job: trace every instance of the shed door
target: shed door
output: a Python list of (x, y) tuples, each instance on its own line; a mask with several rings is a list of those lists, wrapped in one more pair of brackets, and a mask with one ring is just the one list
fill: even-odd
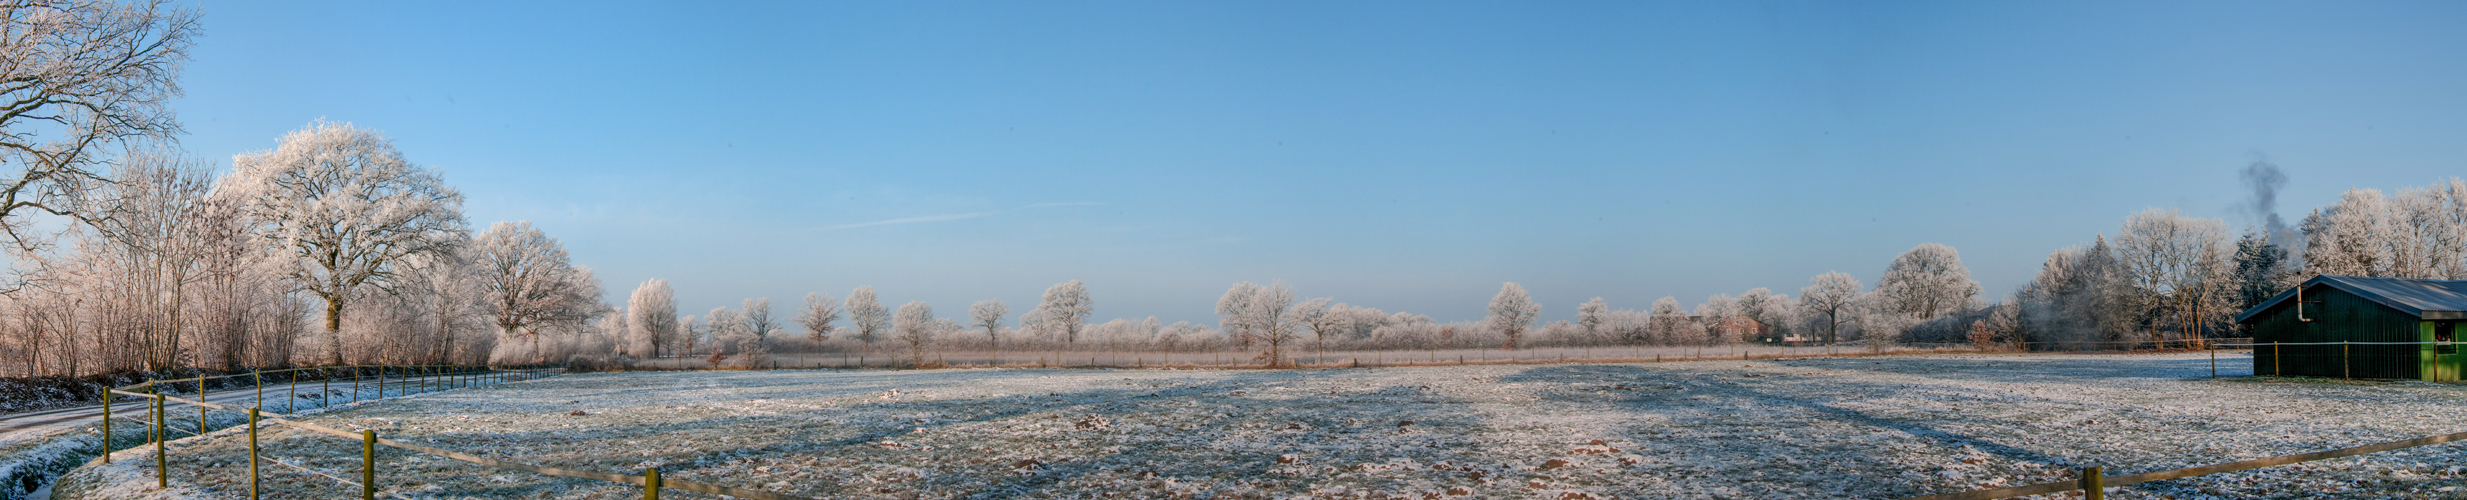
[(2434, 347), (2433, 372), (2429, 380), (2438, 381), (2460, 381), (2461, 367), (2467, 360), (2458, 354), (2456, 332), (2459, 321), (2439, 321), (2432, 324), (2432, 341), (2436, 343)]

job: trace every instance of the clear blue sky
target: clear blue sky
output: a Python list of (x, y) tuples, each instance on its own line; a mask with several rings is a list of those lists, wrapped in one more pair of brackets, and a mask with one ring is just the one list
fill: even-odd
[(527, 219), (564, 241), (578, 262), (597, 268), (614, 302), (647, 277), (672, 280), (687, 314), (768, 295), (784, 310), (806, 293), (874, 285), (889, 304), (921, 299), (950, 316), (986, 297), (1026, 310), (1046, 286), (1073, 278), (1089, 282), (1098, 316), (1213, 322), (1212, 302), (1233, 282), (1285, 279), (1304, 295), (1453, 320), (1475, 319), (1502, 281), (1522, 282), (1557, 320), (1594, 295), (1626, 309), (1766, 286), (1793, 295), (1816, 273), (1844, 270), (1871, 284), (1894, 255), (1926, 241), (1953, 245), (1994, 298), (2027, 281), (2050, 251), (2111, 231), (2127, 214), (2156, 205), (2245, 225), (2228, 207), (2244, 196), (2235, 172), (2264, 153), (2292, 177), (2280, 210), (2292, 217), (2351, 187), (2402, 188), (2467, 172), (2467, 2), (1633, 2), (760, 2), (646, 3), (212, 2), (200, 4), (208, 30), (184, 79), (188, 151), (224, 163), (322, 117), (386, 131), (413, 162), (437, 169), (466, 194), (473, 224)]

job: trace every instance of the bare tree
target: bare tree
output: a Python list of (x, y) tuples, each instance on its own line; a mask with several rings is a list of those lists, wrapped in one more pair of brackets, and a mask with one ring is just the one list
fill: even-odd
[(1602, 328), (1607, 321), (1609, 309), (1603, 297), (1595, 297), (1579, 306), (1577, 324), (1581, 327), (1587, 342), (1595, 342), (1601, 338)]
[(756, 342), (767, 341), (768, 335), (773, 331), (778, 328), (771, 316), (770, 305), (770, 298), (763, 298), (745, 299), (742, 303), (742, 318), (744, 326)]
[(1950, 246), (1926, 242), (1896, 257), (1878, 283), (1876, 291), (1886, 306), (1894, 312), (1919, 320), (1926, 320), (1955, 313), (1971, 307), (1981, 292), (1981, 288), (1961, 263), (1958, 252)]
[(470, 253), (471, 264), (486, 295), (493, 319), (501, 334), (509, 338), (528, 338), (536, 362), (546, 362), (546, 352), (540, 348), (539, 330), (546, 325), (579, 326), (602, 312), (600, 284), (589, 269), (572, 265), (562, 244), (535, 228), (527, 221), (496, 223), (473, 240)]
[(795, 320), (809, 332), (809, 341), (820, 342), (828, 339), (829, 335), (835, 328), (833, 324), (840, 316), (837, 299), (821, 292), (813, 292), (804, 297), (804, 306)]
[(205, 217), (213, 178), (202, 164), (179, 157), (176, 151), (160, 149), (134, 152), (114, 171), (120, 181), (106, 186), (101, 192), (108, 206), (99, 212), (109, 215), (92, 225), (104, 240), (96, 242), (114, 250), (112, 260), (119, 262), (116, 283), (130, 320), (127, 325), (138, 341), (143, 363), (148, 370), (161, 371), (171, 369), (184, 359), (182, 334), (190, 329), (183, 307), (190, 304), (188, 286), (203, 278)]
[(921, 301), (914, 301), (901, 305), (897, 310), (894, 325), (897, 338), (909, 346), (912, 357), (911, 367), (923, 366), (922, 358), (928, 345), (932, 340), (938, 329), (931, 307)]
[(627, 305), (629, 317), (627, 323), (633, 333), (629, 349), (639, 357), (657, 358), (669, 346), (680, 326), (673, 290), (667, 281), (655, 278), (646, 281), (631, 293)]
[(167, 103), (182, 94), (177, 79), (202, 28), (195, 10), (174, 8), (169, 0), (141, 0), (134, 4), (70, 0), (21, 0), (0, 2), (0, 165), (14, 164), (16, 178), (0, 180), (0, 227), (22, 248), (32, 248), (32, 240), (22, 232), (31, 227), (21, 209), (91, 221), (98, 215), (77, 207), (80, 194), (112, 182), (94, 169), (105, 162), (110, 145), (134, 139), (167, 140), (182, 131)]
[(2138, 292), (2128, 299), (2137, 301), (2140, 316), (2147, 324), (2152, 342), (2161, 341), (2161, 324), (2168, 315), (2179, 318), (2177, 327), (2185, 337), (2195, 335), (2206, 323), (2204, 316), (2221, 314), (2223, 308), (2210, 304), (2223, 296), (2230, 272), (2224, 221), (2185, 217), (2175, 210), (2151, 209), (2128, 217), (2115, 242), (2116, 255), (2123, 276)]
[(999, 336), (1003, 318), (1008, 312), (1007, 306), (999, 300), (989, 299), (973, 303), (970, 309), (971, 325), (975, 327), (984, 329), (989, 341), (989, 345), (993, 352), (993, 365), (999, 367)]
[(1350, 317), (1339, 310), (1332, 310), (1339, 305), (1333, 303), (1333, 298), (1322, 297), (1308, 300), (1295, 307), (1293, 313), (1297, 321), (1309, 327), (1315, 339), (1316, 358), (1324, 359), (1325, 348), (1330, 334), (1342, 332), (1348, 328), (1346, 324)]
[(1295, 294), (1291, 288), (1280, 281), (1274, 281), (1270, 286), (1260, 287), (1248, 296), (1250, 304), (1243, 309), (1250, 317), (1245, 323), (1252, 327), (1255, 337), (1268, 348), (1263, 354), (1271, 367), (1282, 366), (1285, 360), (1283, 355), (1284, 346), (1299, 338), (1291, 308)]
[(1064, 342), (1056, 346), (1056, 360), (1059, 365), (1063, 348), (1076, 342), (1086, 320), (1092, 313), (1092, 302), (1084, 284), (1077, 279), (1050, 287), (1042, 296), (1037, 315), (1045, 327), (1055, 329), (1062, 334)]
[[(390, 288), (396, 261), (407, 256), (440, 251), (443, 244), (464, 233), (460, 193), (446, 186), (435, 172), (408, 163), (385, 136), (344, 123), (321, 121), (286, 136), (278, 148), (234, 157), (235, 175), (222, 187), (246, 202), (249, 218), (257, 223), (260, 235), (282, 249), (291, 265), (284, 273), (297, 287), (325, 301), (327, 337), (339, 337), (345, 306), (367, 287)], [(330, 363), (343, 363), (339, 339), (329, 347)]]
[(1249, 323), (1254, 316), (1247, 311), (1253, 302), (1251, 296), (1259, 292), (1261, 287), (1249, 282), (1242, 282), (1231, 286), (1218, 302), (1216, 312), (1220, 317), (1220, 329), (1227, 333), (1240, 348), (1247, 350), (1255, 339), (1255, 327)]
[(863, 286), (854, 290), (848, 298), (845, 308), (855, 326), (860, 341), (866, 344), (869, 348), (890, 325), (892, 318), (886, 307), (880, 304), (871, 286)]
[(1839, 327), (1843, 321), (1842, 315), (1860, 297), (1863, 286), (1854, 276), (1835, 271), (1814, 277), (1808, 286), (1801, 290), (1801, 304), (1808, 313), (1822, 315), (1826, 324), (1825, 342), (1829, 344), (1837, 342), (1839, 338)]
[(1502, 288), (1490, 303), (1489, 314), (1484, 321), (1506, 338), (1505, 349), (1515, 349), (1524, 332), (1528, 330), (1538, 318), (1540, 307), (1520, 285), (1511, 282), (1503, 284)]

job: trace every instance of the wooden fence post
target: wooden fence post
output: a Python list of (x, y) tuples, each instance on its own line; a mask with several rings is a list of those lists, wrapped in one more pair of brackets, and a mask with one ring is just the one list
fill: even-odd
[(2087, 500), (2103, 500), (2103, 478), (2101, 466), (2093, 466), (2082, 469), (2081, 483)]
[(262, 407), (263, 389), (262, 372), (258, 370), (252, 370), (252, 375), (255, 385), (255, 407)]
[(658, 470), (655, 468), (645, 469), (645, 486), (643, 499), (648, 500), (658, 500), (659, 496), (659, 491), (662, 487), (662, 482)]
[(2217, 377), (2217, 353), (2216, 349), (2210, 349), (2211, 378), (2216, 379)]
[(373, 430), (363, 430), (363, 441), (362, 500), (375, 500), (376, 487), (374, 483), (374, 462), (376, 447), (376, 440)]
[(163, 395), (158, 387), (152, 387), (154, 395), (155, 417), (154, 423), (158, 430), (156, 444), (158, 487), (167, 489), (168, 485), (167, 454), (166, 443), (169, 439), (168, 434), (168, 429), (163, 416), (165, 412)]
[(111, 463), (111, 455), (114, 451), (112, 442), (113, 434), (111, 425), (111, 407), (114, 396), (109, 386), (105, 385), (101, 395), (103, 404), (102, 413), (102, 425), (103, 461), (107, 464)]
[(2342, 369), (2343, 379), (2352, 380), (2351, 359), (2350, 353), (2351, 351), (2351, 341), (2342, 341)]
[(260, 408), (250, 408), (248, 412), (249, 470), (251, 476), (249, 486), (249, 499), (255, 500), (260, 497), (259, 447), (258, 438), (258, 424), (260, 412)]

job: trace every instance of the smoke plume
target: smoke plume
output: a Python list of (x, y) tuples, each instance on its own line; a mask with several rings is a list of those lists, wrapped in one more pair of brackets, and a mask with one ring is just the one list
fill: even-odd
[(2266, 156), (2257, 153), (2255, 160), (2241, 171), (2240, 176), (2250, 197), (2238, 206), (2238, 211), (2243, 212), (2259, 224), (2274, 244), (2286, 247), (2296, 242), (2297, 236), (2276, 211), (2279, 190), (2285, 186), (2288, 179), (2281, 169)]

